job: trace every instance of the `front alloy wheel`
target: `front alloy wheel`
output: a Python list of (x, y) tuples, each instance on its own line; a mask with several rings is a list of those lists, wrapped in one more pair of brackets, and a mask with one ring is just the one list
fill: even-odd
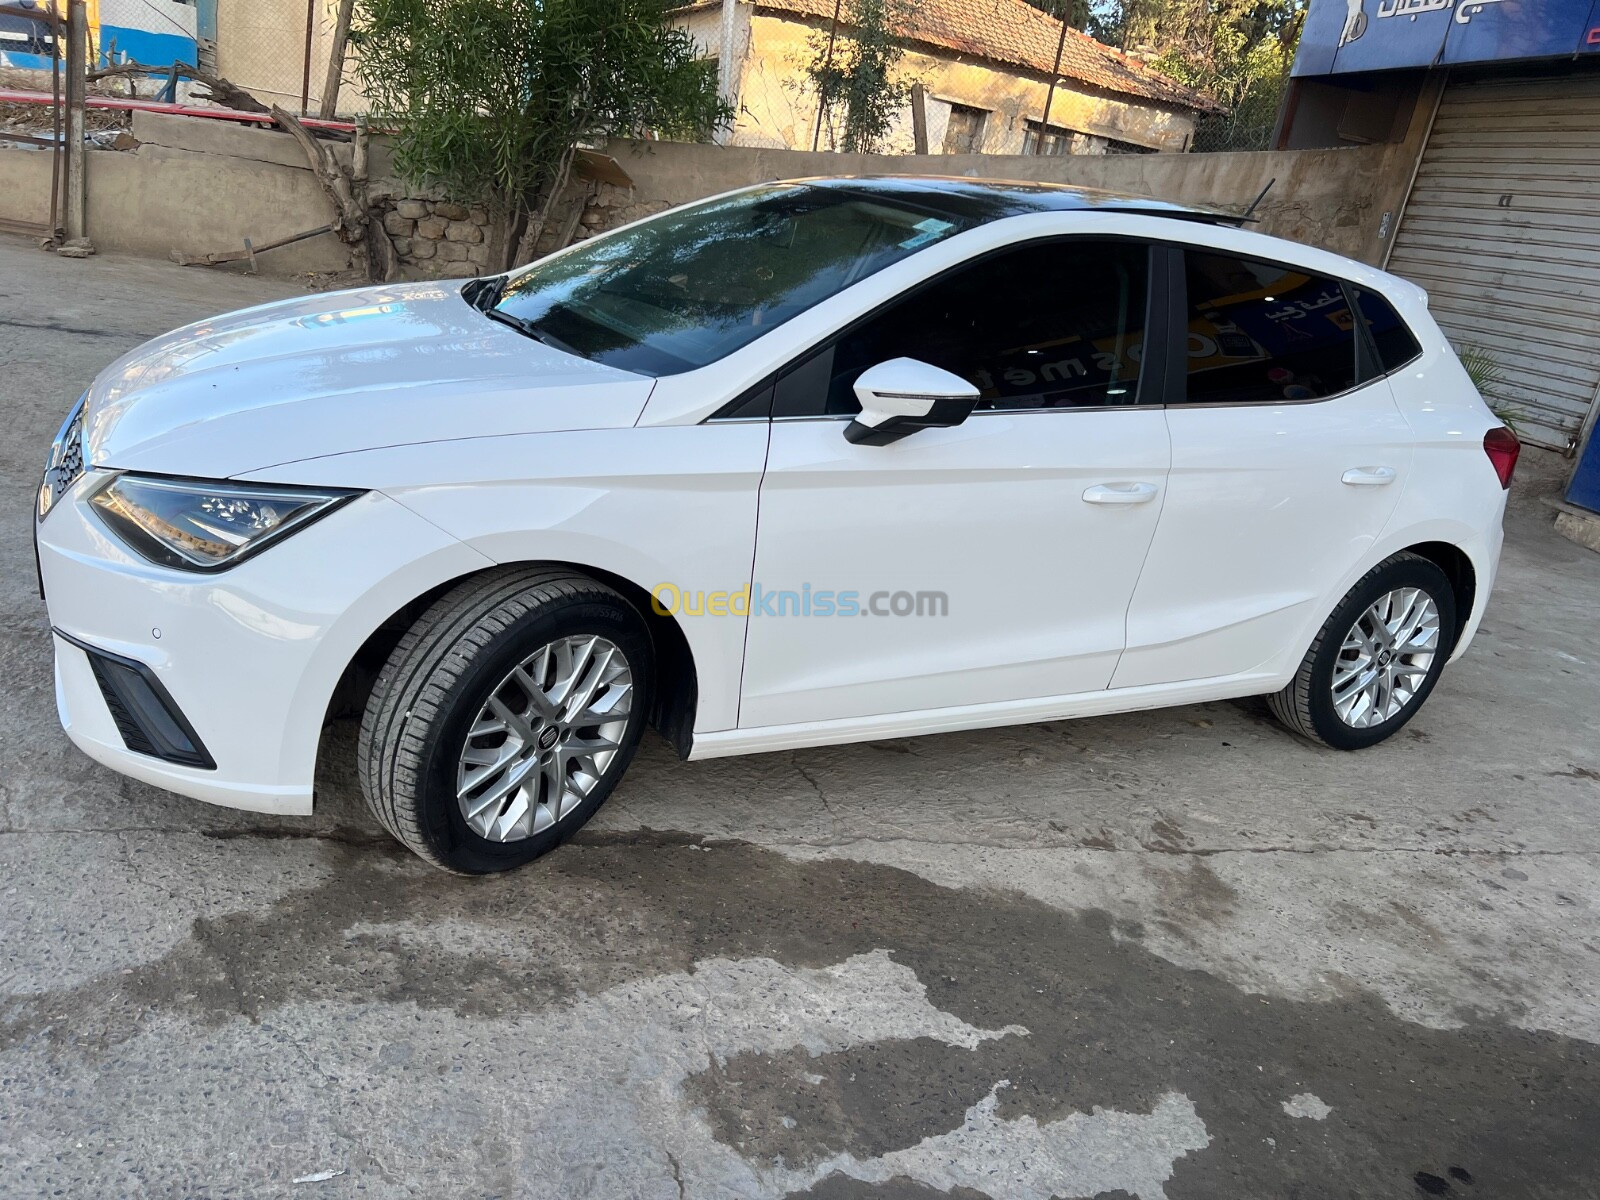
[(1454, 592), (1448, 576), (1434, 562), (1404, 551), (1377, 565), (1352, 587), (1325, 623), (1288, 686), (1268, 699), (1272, 711), (1290, 730), (1335, 749), (1358, 749), (1378, 743), (1399, 730), (1415, 715), (1437, 682), (1458, 631)]
[(651, 639), (641, 617), (618, 592), (590, 578), (564, 569), (524, 567), (492, 571), (465, 581), (437, 600), (404, 635), (377, 678), (363, 718), (358, 750), (362, 790), (374, 814), (404, 844), (435, 866), (466, 875), (499, 871), (524, 864), (560, 844), (592, 816), (620, 780), (642, 736), (652, 683)]
[(490, 842), (514, 842), (545, 831), (580, 808), (617, 756), (626, 733), (634, 691), (632, 671), (624, 654), (615, 644), (597, 635), (576, 635), (544, 645), (517, 666), (494, 688), (469, 730), (457, 766), (456, 795), (461, 814), (471, 830)]

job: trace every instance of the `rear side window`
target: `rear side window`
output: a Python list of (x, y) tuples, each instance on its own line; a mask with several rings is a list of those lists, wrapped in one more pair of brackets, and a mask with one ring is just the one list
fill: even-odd
[(1421, 348), (1415, 337), (1389, 303), (1378, 294), (1351, 286), (1351, 291), (1361, 320), (1370, 334), (1372, 347), (1376, 350), (1377, 363), (1363, 363), (1362, 382), (1395, 371), (1419, 355)]
[(1357, 384), (1357, 338), (1343, 283), (1335, 279), (1308, 274), (1296, 268), (1228, 255), (1188, 251), (1185, 255), (1187, 299), (1187, 403), (1237, 403), (1318, 400), (1348, 390)]

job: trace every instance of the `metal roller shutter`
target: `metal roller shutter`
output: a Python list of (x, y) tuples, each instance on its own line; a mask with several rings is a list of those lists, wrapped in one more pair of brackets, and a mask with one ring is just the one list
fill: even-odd
[(1429, 291), (1431, 311), (1458, 350), (1472, 345), (1488, 351), (1502, 367), (1504, 401), (1519, 412), (1518, 425), (1524, 439), (1553, 449), (1566, 448), (1600, 391), (1600, 73), (1450, 85), (1444, 94), (1386, 267)]

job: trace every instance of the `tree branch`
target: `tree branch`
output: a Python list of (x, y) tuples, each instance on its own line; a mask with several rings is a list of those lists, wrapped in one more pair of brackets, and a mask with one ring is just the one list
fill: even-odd
[(107, 78), (141, 75), (159, 75), (175, 73), (210, 88), (210, 95), (201, 94), (198, 98), (240, 111), (266, 113), (271, 110), (250, 93), (224, 78), (213, 76), (183, 63), (160, 67), (136, 63), (128, 63), (117, 66), (98, 69), (87, 73), (87, 80), (92, 82)]

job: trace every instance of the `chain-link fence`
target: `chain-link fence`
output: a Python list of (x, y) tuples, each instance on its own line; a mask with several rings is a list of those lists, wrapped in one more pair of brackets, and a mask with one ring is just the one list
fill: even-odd
[[(190, 77), (196, 72), (222, 78), (267, 105), (278, 104), (292, 112), (317, 114), (328, 86), (330, 58), (334, 55), (340, 0), (88, 0), (87, 11), (91, 82), (96, 91), (176, 101), (191, 99), (196, 86)], [(0, 70), (19, 88), (28, 84), (17, 76), (33, 72), (42, 80), (48, 71), (48, 51), (34, 25), (16, 14), (0, 24)], [(344, 70), (336, 108), (342, 115), (364, 110), (365, 104)], [(2, 0), (15, 10), (30, 9), (46, 14), (65, 7), (65, 0)]]
[(328, 58), (332, 44), (332, 30), (337, 0), (216, 0), (216, 25), (213, 56), (216, 74), (245, 90), (265, 104), (278, 104), (293, 112), (318, 112), (324, 90)]
[(1228, 112), (1203, 116), (1197, 124), (1190, 147), (1193, 153), (1271, 150), (1282, 98), (1289, 82), (1286, 76), (1256, 81)]

